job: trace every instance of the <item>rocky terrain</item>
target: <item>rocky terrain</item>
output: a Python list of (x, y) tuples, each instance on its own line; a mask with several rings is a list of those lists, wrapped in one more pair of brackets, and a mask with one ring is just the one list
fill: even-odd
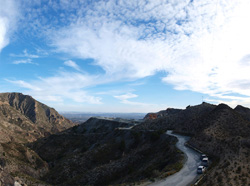
[(172, 114), (168, 114), (168, 109), (165, 111), (166, 115), (159, 116), (154, 119), (146, 118), (144, 123), (135, 127), (139, 130), (148, 129), (153, 129), (157, 130), (166, 129), (173, 129), (177, 132), (186, 134), (191, 136), (189, 144), (207, 154), (212, 159), (213, 163), (200, 185), (226, 185), (224, 186), (233, 185), (250, 185), (250, 124), (249, 120), (250, 116), (250, 109), (238, 105), (234, 110), (225, 104), (221, 104), (217, 106), (206, 103), (202, 103), (201, 105), (194, 106), (190, 106), (185, 109)]
[(182, 167), (183, 154), (175, 148), (176, 138), (167, 135), (162, 131), (141, 131), (127, 130), (135, 125), (135, 121), (131, 123), (126, 120), (120, 119), (91, 118), (81, 125), (75, 125), (70, 121), (60, 115), (53, 109), (35, 100), (31, 97), (18, 93), (2, 93), (0, 96), (0, 186), (24, 185), (38, 185), (42, 186), (53, 185), (93, 185), (126, 184), (168, 175), (172, 174), (177, 171)]
[(227, 186), (250, 185), (250, 109), (239, 105), (233, 109), (224, 104), (214, 105), (204, 102), (199, 105), (186, 107), (186, 109), (177, 109), (171, 108), (155, 113), (150, 113), (146, 115), (142, 123), (128, 122), (122, 119), (98, 118), (91, 118), (79, 125), (74, 124), (59, 114), (53, 109), (35, 100), (31, 97), (18, 93), (2, 93), (0, 97), (0, 186), (12, 185), (16, 182), (22, 185), (38, 185), (42, 186), (55, 185), (129, 185), (168, 176), (181, 169), (184, 157), (183, 153), (176, 149), (176, 138), (165, 134), (165, 131), (171, 129), (178, 133), (185, 134), (191, 136), (188, 144), (207, 154), (212, 162), (206, 174), (198, 185), (206, 186), (223, 185)]
[(56, 110), (45, 105), (37, 101), (30, 96), (24, 95), (20, 93), (1, 93), (0, 96), (0, 141), (3, 142), (13, 141), (18, 142), (23, 142), (32, 141), (40, 137), (48, 136), (48, 135), (62, 131), (75, 125), (69, 120), (60, 115)]
[(183, 158), (183, 154), (175, 148), (176, 138), (167, 135), (162, 131), (149, 132), (147, 131), (121, 130), (116, 129), (119, 127), (126, 127), (128, 123), (121, 123), (113, 121), (91, 118), (85, 123), (79, 126), (74, 127), (66, 131), (37, 141), (29, 145), (38, 155), (50, 165), (49, 172), (43, 176), (42, 180), (53, 185), (118, 185), (122, 184), (127, 185), (135, 182), (139, 182), (148, 179), (153, 179), (162, 175), (163, 173), (168, 174), (172, 174), (181, 168), (181, 161)]
[(38, 154), (25, 145), (26, 143), (34, 141), (42, 137), (65, 130), (75, 125), (72, 122), (60, 115), (53, 109), (37, 101), (31, 97), (18, 93), (1, 93), (0, 96), (0, 185), (13, 185), (14, 181), (20, 178), (28, 185), (31, 183), (40, 183), (39, 178), (48, 171), (48, 164), (37, 155)]
[(151, 119), (147, 117), (148, 115), (145, 116), (144, 121), (141, 125), (136, 126), (135, 129), (142, 130), (166, 130), (173, 129), (177, 132), (192, 135), (196, 133), (200, 130), (206, 126), (198, 124), (196, 121), (199, 118), (201, 118), (213, 110), (216, 106), (217, 105), (214, 105), (203, 102), (201, 105), (191, 106), (186, 107), (186, 109), (175, 109), (171, 108), (164, 110), (166, 111), (161, 111), (155, 114), (158, 116), (154, 118), (156, 119)]

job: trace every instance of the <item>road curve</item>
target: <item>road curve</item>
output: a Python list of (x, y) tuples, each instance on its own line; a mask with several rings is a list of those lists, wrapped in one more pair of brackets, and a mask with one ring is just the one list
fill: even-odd
[(197, 152), (185, 146), (185, 142), (187, 142), (189, 138), (190, 137), (174, 134), (172, 134), (172, 131), (167, 131), (167, 134), (170, 135), (174, 136), (178, 138), (178, 141), (176, 145), (178, 149), (185, 153), (187, 158), (185, 163), (182, 169), (178, 172), (164, 179), (151, 184), (149, 185), (152, 186), (184, 186), (191, 185), (192, 182), (198, 178), (196, 171), (197, 171), (197, 168), (200, 164), (200, 154)]

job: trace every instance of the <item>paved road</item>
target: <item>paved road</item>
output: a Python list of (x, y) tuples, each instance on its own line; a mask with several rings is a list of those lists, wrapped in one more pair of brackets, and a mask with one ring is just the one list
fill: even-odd
[(200, 154), (193, 150), (189, 148), (184, 145), (186, 143), (185, 142), (190, 138), (185, 136), (174, 134), (172, 134), (172, 131), (167, 131), (167, 134), (172, 135), (178, 138), (178, 141), (176, 145), (180, 150), (186, 154), (187, 158), (187, 159), (182, 169), (178, 172), (173, 175), (170, 176), (163, 180), (162, 180), (149, 185), (152, 186), (184, 186), (191, 185), (191, 184), (194, 180), (198, 179), (197, 172), (196, 174), (197, 168), (200, 164)]

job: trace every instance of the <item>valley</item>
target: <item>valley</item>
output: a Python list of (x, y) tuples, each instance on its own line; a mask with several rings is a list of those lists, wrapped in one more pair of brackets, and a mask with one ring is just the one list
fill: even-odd
[[(250, 169), (250, 109), (238, 105), (234, 110), (225, 104), (215, 105), (204, 103), (194, 106), (189, 106), (185, 109), (177, 109), (169, 108), (160, 112), (147, 114), (143, 120), (115, 118), (99, 117), (92, 117), (83, 123), (74, 123), (59, 114), (53, 109), (35, 100), (31, 97), (18, 93), (1, 93), (0, 99), (0, 186), (12, 185), (16, 182), (22, 185), (37, 185), (41, 186), (58, 185), (91, 185), (95, 186), (104, 185), (142, 185), (148, 183), (155, 185), (184, 185), (191, 183), (197, 179), (196, 171), (199, 164), (199, 155), (184, 145), (185, 141), (189, 145), (207, 154), (212, 161), (199, 185), (250, 185), (249, 175)], [(173, 130), (175, 134), (165, 134), (167, 130)], [(178, 133), (190, 137), (180, 137)]]

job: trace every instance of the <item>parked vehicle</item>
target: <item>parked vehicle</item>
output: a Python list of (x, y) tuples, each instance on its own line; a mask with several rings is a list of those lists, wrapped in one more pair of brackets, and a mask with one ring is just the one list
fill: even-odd
[(198, 174), (203, 174), (205, 171), (206, 167), (202, 166), (198, 166), (197, 171)]
[(207, 157), (206, 157), (202, 159), (202, 161), (201, 165), (207, 167), (208, 167), (209, 163), (209, 161)]
[(202, 154), (200, 157), (201, 162), (203, 158), (207, 158), (206, 154)]

